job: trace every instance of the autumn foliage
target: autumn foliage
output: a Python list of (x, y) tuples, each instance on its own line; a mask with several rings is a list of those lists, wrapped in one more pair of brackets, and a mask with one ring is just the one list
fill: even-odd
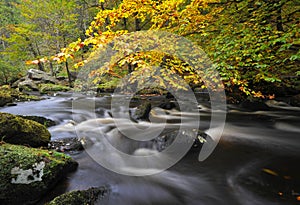
[[(183, 59), (165, 52), (151, 51), (140, 51), (130, 48), (124, 48), (124, 45), (111, 45), (114, 40), (128, 34), (139, 31), (162, 31), (178, 35), (186, 38), (203, 49), (213, 63), (211, 64), (218, 72), (225, 87), (228, 92), (234, 92), (238, 90), (246, 95), (255, 97), (270, 98), (274, 97), (273, 93), (276, 87), (297, 87), (297, 82), (289, 79), (296, 79), (299, 74), (300, 46), (299, 38), (300, 34), (299, 13), (300, 4), (295, 1), (287, 0), (258, 1), (246, 0), (238, 1), (204, 0), (125, 0), (121, 1), (99, 0), (98, 5), (98, 12), (86, 30), (84, 36), (73, 42), (51, 57), (27, 61), (27, 64), (36, 64), (42, 61), (48, 61), (61, 63), (70, 60), (74, 63), (74, 69), (88, 69), (84, 65), (98, 57), (99, 52), (109, 46), (122, 54), (123, 56), (109, 60), (97, 68), (90, 70), (90, 76), (96, 86), (104, 75), (121, 78), (131, 72), (131, 82), (141, 82), (140, 76), (146, 74), (154, 76), (161, 82), (165, 80), (175, 87), (183, 88), (180, 84), (168, 79), (169, 74), (175, 74), (183, 79), (193, 87), (206, 87), (204, 78), (208, 78), (209, 72), (204, 75)], [(152, 67), (157, 65), (162, 68), (158, 78)], [(138, 41), (152, 41), (146, 36), (138, 35)], [(217, 81), (218, 77), (211, 73), (210, 78)], [(127, 49), (137, 52), (123, 53)], [(189, 57), (197, 59), (197, 55)]]

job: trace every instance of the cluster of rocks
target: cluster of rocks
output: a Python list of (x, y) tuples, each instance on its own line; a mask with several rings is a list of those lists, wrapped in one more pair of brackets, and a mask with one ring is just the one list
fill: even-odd
[(29, 69), (26, 76), (13, 83), (12, 88), (17, 88), (21, 91), (38, 91), (43, 94), (49, 92), (64, 91), (68, 91), (70, 88), (67, 86), (65, 86), (67, 82), (63, 81), (66, 79), (61, 79), (59, 80), (53, 76), (52, 76), (47, 73), (46, 72), (34, 69)]
[[(75, 170), (78, 165), (70, 156), (51, 150), (47, 149), (51, 136), (45, 126), (35, 121), (25, 118), (31, 118), (27, 117), (18, 116), (6, 113), (0, 113), (0, 168), (0, 204), (31, 204), (35, 203), (63, 178), (68, 173)], [(49, 123), (49, 120), (38, 117), (36, 120), (40, 122)]]
[[(51, 136), (46, 127), (55, 125), (54, 121), (47, 119), (43, 117), (14, 115), (0, 112), (0, 200), (0, 204), (9, 204), (13, 205), (22, 204), (35, 204), (44, 196), (63, 178), (69, 173), (77, 169), (78, 163), (69, 156), (62, 152), (74, 151), (83, 149), (81, 143), (76, 139), (56, 141), (50, 141)], [(87, 190), (81, 190), (69, 192), (55, 198), (47, 204), (56, 205), (99, 204), (99, 201), (107, 194), (109, 189), (105, 187), (99, 187), (97, 188), (91, 188)]]

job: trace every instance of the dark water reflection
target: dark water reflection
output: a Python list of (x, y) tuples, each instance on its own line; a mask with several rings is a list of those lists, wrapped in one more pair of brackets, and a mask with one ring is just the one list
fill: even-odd
[[(159, 205), (176, 204), (198, 205), (203, 204), (207, 205), (224, 204), (255, 204), (259, 205), (272, 204), (298, 204), (297, 197), (300, 198), (300, 109), (274, 102), (268, 102), (270, 109), (266, 111), (250, 111), (231, 105), (228, 108), (226, 124), (221, 140), (215, 150), (209, 158), (202, 162), (198, 161), (199, 148), (194, 148), (178, 163), (164, 172), (150, 176), (138, 177), (119, 175), (104, 168), (98, 164), (84, 151), (71, 155), (80, 164), (77, 171), (71, 174), (54, 189), (44, 200), (48, 200), (52, 197), (67, 191), (102, 186), (106, 186), (111, 191), (100, 203), (109, 205), (116, 204), (132, 205), (151, 204)], [(88, 120), (97, 118), (104, 119), (110, 119), (110, 96), (104, 96), (96, 99), (84, 97), (76, 97), (66, 94), (60, 96), (54, 97), (38, 102), (19, 103), (17, 106), (1, 108), (0, 112), (7, 112), (15, 114), (43, 116), (55, 120), (59, 125), (49, 128), (52, 135), (52, 140), (76, 136), (74, 123), (81, 130), (92, 132), (93, 122)], [(208, 128), (210, 117), (210, 110), (204, 101), (199, 107), (201, 108), (201, 129)], [(72, 109), (73, 100), (85, 104), (86, 100), (95, 101), (95, 107), (84, 109)], [(109, 132), (114, 126), (108, 126), (109, 122), (103, 125), (104, 132)], [(121, 146), (129, 146), (128, 144), (121, 142)]]

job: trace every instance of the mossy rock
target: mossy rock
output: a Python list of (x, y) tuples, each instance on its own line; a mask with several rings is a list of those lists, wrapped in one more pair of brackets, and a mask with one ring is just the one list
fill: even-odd
[(68, 173), (75, 170), (78, 165), (72, 158), (64, 154), (53, 151), (30, 148), (24, 146), (7, 144), (2, 142), (0, 146), (0, 199), (0, 204), (8, 204), (12, 205), (19, 204), (34, 204), (56, 184), (63, 177)]
[(99, 187), (101, 188), (91, 188), (87, 190), (81, 190), (69, 192), (57, 197), (49, 203), (46, 205), (88, 205), (101, 204), (98, 200), (106, 194), (107, 193), (107, 189), (103, 187)]
[(34, 147), (47, 146), (50, 140), (51, 135), (50, 134), (46, 128), (46, 127), (34, 121), (25, 119), (21, 117), (7, 113), (1, 113), (0, 111), (0, 138), (4, 141), (8, 143), (14, 144), (27, 145)]
[(49, 127), (57, 125), (56, 124), (56, 122), (50, 119), (44, 118), (46, 117), (36, 116), (31, 116), (17, 115), (20, 117), (30, 120), (37, 122), (45, 126), (45, 127)]
[(35, 101), (40, 100), (40, 98), (36, 96), (29, 95), (21, 92), (15, 89), (12, 89), (10, 86), (6, 85), (4, 86), (0, 86), (0, 107), (5, 105), (9, 103), (11, 103), (15, 101)]
[(0, 107), (1, 107), (9, 103), (12, 103), (13, 101), (13, 100), (12, 96), (7, 93), (6, 93), (2, 90), (0, 90)]
[(133, 119), (140, 120), (149, 120), (149, 114), (151, 110), (151, 103), (147, 102), (143, 102), (142, 104), (137, 107), (133, 115), (132, 116)]
[(49, 84), (41, 84), (40, 86), (39, 84), (39, 89), (40, 93), (44, 94), (52, 92), (60, 92), (69, 91), (70, 89), (71, 88), (63, 85)]

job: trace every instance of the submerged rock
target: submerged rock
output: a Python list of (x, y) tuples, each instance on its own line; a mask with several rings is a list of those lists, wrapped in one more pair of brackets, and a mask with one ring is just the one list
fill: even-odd
[(243, 101), (240, 105), (241, 108), (244, 108), (251, 111), (257, 111), (259, 110), (266, 111), (270, 110), (270, 107), (263, 102), (259, 101), (254, 101), (247, 100)]
[(21, 117), (7, 113), (0, 113), (0, 137), (2, 141), (13, 144), (28, 145), (32, 147), (34, 147), (47, 146), (50, 140), (51, 135), (50, 134), (46, 128), (46, 127), (34, 121), (25, 119)]
[(69, 172), (74, 170), (77, 168), (78, 164), (67, 155), (53, 151), (44, 150), (17, 145), (13, 145), (2, 142), (0, 146), (0, 204), (8, 204), (12, 205), (19, 204), (33, 204), (37, 201), (59, 181), (63, 177)]
[(75, 138), (67, 138), (63, 139), (60, 139), (52, 141), (49, 144), (49, 148), (55, 150), (59, 152), (66, 152), (73, 153), (71, 154), (77, 153), (84, 150), (81, 139)]
[(49, 203), (46, 205), (84, 205), (89, 204), (87, 205), (101, 204), (100, 201), (103, 196), (108, 192), (106, 188), (105, 187), (101, 187), (99, 188), (91, 188), (87, 190), (81, 190), (69, 192), (57, 197)]

